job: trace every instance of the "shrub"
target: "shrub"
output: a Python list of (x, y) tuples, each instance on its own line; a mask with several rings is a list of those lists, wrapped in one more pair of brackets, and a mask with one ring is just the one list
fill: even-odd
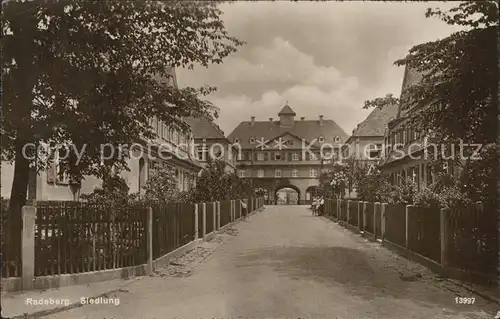
[(414, 203), (413, 202), (414, 197), (417, 192), (417, 187), (415, 183), (410, 178), (406, 178), (408, 179), (402, 181), (400, 185), (393, 186), (389, 193), (388, 200), (391, 203), (400, 203), (409, 205)]

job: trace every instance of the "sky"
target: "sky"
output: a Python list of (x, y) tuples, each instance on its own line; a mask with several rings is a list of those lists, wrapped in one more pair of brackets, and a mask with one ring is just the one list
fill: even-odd
[(316, 119), (321, 115), (326, 119), (333, 119), (349, 136), (359, 122), (363, 121), (370, 111), (362, 108), (364, 101), (383, 96), (388, 93), (400, 94), (404, 68), (392, 65), (394, 61), (405, 56), (413, 45), (443, 38), (458, 30), (435, 18), (425, 18), (425, 12), (428, 7), (450, 8), (454, 4), (438, 2), (417, 3), (335, 2), (239, 2), (221, 5), (222, 18), (230, 35), (235, 36), (246, 42), (238, 51), (225, 59), (223, 64), (210, 66), (206, 68), (199, 66), (193, 70), (177, 69), (179, 87), (189, 86), (196, 87), (207, 85), (216, 86), (218, 91), (207, 98), (220, 109), (220, 115), (216, 122), (228, 136), (241, 121), (249, 121), (251, 116), (255, 116), (257, 121), (267, 121), (271, 117), (275, 118), (287, 100), (299, 118)]

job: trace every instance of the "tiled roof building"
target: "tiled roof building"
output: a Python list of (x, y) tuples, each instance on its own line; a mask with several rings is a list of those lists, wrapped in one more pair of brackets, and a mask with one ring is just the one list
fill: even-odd
[(388, 123), (388, 129), (384, 141), (386, 146), (385, 155), (381, 163), (383, 172), (389, 175), (393, 184), (399, 184), (403, 179), (410, 178), (416, 183), (419, 188), (430, 184), (433, 179), (433, 174), (430, 169), (429, 162), (424, 155), (426, 140), (425, 134), (417, 127), (412, 127), (409, 123), (409, 116), (414, 112), (418, 112), (420, 108), (413, 104), (409, 99), (406, 91), (410, 86), (417, 85), (422, 78), (424, 76), (416, 70), (406, 67), (402, 83), (402, 91), (396, 119), (393, 120)]
[[(238, 153), (237, 169), (241, 178), (251, 178), (256, 188), (263, 188), (267, 190), (269, 200), (274, 201), (278, 190), (288, 187), (296, 190), (299, 195), (299, 203), (309, 202), (318, 184), (317, 178), (323, 166), (333, 162), (331, 157), (339, 153), (341, 145), (345, 142), (348, 136), (332, 119), (325, 119), (321, 114), (316, 120), (307, 120), (302, 116), (299, 121), (295, 119), (296, 112), (286, 103), (278, 114), (278, 119), (271, 118), (267, 121), (257, 121), (253, 115), (250, 121), (244, 121), (239, 124), (228, 137), (229, 141), (238, 145), (241, 149)], [(320, 157), (320, 148), (324, 144), (324, 155), (330, 158), (329, 163)], [(311, 155), (307, 150), (308, 146), (312, 151)], [(262, 148), (265, 143), (266, 147)]]
[(227, 165), (226, 170), (229, 172), (234, 172), (235, 158), (234, 150), (231, 146), (229, 140), (226, 138), (224, 133), (216, 123), (206, 118), (195, 118), (191, 117), (186, 119), (186, 121), (190, 126), (194, 139), (195, 145), (195, 149), (197, 156), (197, 160), (205, 164), (210, 154), (211, 148), (214, 156), (211, 158), (216, 158), (223, 159)]

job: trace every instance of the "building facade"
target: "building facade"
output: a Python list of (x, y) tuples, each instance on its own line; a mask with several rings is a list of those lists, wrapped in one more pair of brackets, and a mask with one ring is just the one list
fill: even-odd
[[(156, 118), (152, 118), (149, 123), (157, 135), (155, 139), (142, 141), (142, 144), (151, 146), (142, 149), (138, 147), (131, 151), (132, 157), (126, 161), (130, 170), (119, 173), (127, 183), (130, 193), (144, 193), (143, 189), (149, 177), (159, 165), (168, 165), (175, 168), (178, 189), (185, 192), (195, 185), (195, 179), (202, 166), (200, 162), (196, 160), (196, 155), (192, 146), (195, 142), (192, 134), (184, 134), (170, 128)], [(91, 193), (94, 189), (102, 187), (102, 180), (94, 176), (86, 176), (78, 185), (70, 184), (69, 178), (59, 175), (59, 167), (56, 160), (47, 171), (36, 173), (32, 172), (28, 189), (28, 198), (39, 200), (79, 200), (81, 194)], [(1, 162), (1, 197), (10, 198), (14, 171), (14, 163)], [(167, 85), (177, 87), (177, 78), (173, 67), (170, 71), (171, 76), (163, 81)]]
[(204, 118), (188, 118), (187, 122), (190, 126), (194, 138), (196, 157), (197, 160), (205, 166), (209, 158), (223, 160), (226, 164), (226, 172), (230, 173), (234, 173), (236, 169), (235, 167), (236, 163), (236, 151), (224, 133), (216, 123)]
[(254, 189), (265, 190), (265, 195), (272, 204), (277, 201), (276, 193), (280, 190), (286, 188), (294, 189), (298, 194), (298, 204), (309, 203), (319, 184), (318, 177), (325, 165), (330, 165), (339, 157), (342, 143), (346, 141), (347, 135), (333, 120), (325, 119), (321, 114), (317, 120), (307, 120), (303, 117), (299, 120), (295, 119), (296, 114), (287, 103), (278, 114), (278, 121), (271, 118), (267, 121), (257, 121), (253, 115), (250, 121), (241, 122), (228, 137), (229, 141), (238, 145), (236, 166), (240, 178), (250, 179)]
[[(364, 165), (373, 166), (379, 164), (383, 158), (384, 150), (384, 144), (388, 123), (397, 117), (398, 109), (398, 105), (387, 105), (381, 108), (377, 106), (367, 117), (363, 122), (359, 123), (345, 143), (342, 148), (343, 153), (342, 160), (348, 164), (353, 165)], [(350, 185), (347, 192), (349, 198), (356, 198), (357, 194), (354, 187)]]
[(412, 126), (409, 120), (420, 108), (413, 105), (405, 92), (407, 88), (418, 83), (423, 76), (415, 70), (406, 67), (403, 79), (400, 102), (396, 118), (388, 123), (388, 129), (384, 137), (385, 151), (385, 155), (381, 163), (383, 173), (390, 176), (390, 180), (393, 185), (399, 185), (405, 180), (409, 178), (417, 185), (418, 189), (429, 185), (434, 179), (434, 174), (432, 171), (429, 160), (425, 155), (424, 151), (427, 146), (427, 136), (417, 127)]

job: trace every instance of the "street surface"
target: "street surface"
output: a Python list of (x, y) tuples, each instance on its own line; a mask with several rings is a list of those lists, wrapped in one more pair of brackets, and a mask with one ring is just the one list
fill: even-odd
[[(55, 319), (106, 318), (288, 318), (389, 318), (399, 319), (420, 318), (425, 319), (440, 318), (493, 318), (498, 308), (481, 298), (437, 278), (423, 267), (408, 261), (374, 243), (369, 242), (357, 235), (322, 217), (314, 217), (305, 206), (268, 206), (265, 210), (234, 226), (234, 230), (220, 236), (177, 261), (174, 265), (155, 275), (135, 282), (123, 290), (109, 297), (120, 299), (119, 305), (88, 305), (47, 317)], [(475, 305), (456, 305), (455, 296), (475, 298)]]

